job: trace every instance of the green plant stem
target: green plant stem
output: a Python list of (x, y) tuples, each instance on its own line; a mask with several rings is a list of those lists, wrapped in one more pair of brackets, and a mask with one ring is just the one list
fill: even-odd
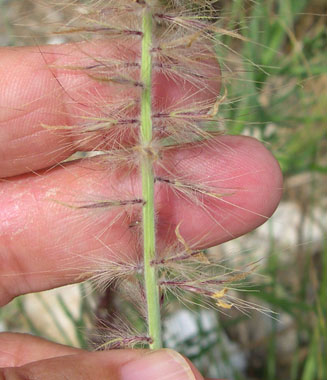
[(144, 267), (145, 289), (146, 293), (148, 330), (152, 342), (150, 345), (150, 349), (157, 349), (162, 348), (159, 291), (156, 266), (151, 265), (156, 255), (155, 230), (154, 191), (154, 184), (153, 163), (151, 151), (152, 135), (152, 56), (150, 51), (152, 43), (152, 15), (149, 9), (145, 7), (143, 18), (142, 60), (141, 63), (141, 79), (144, 87), (143, 88), (141, 98), (141, 135), (142, 153), (141, 164), (142, 186), (142, 193), (144, 202), (143, 211)]

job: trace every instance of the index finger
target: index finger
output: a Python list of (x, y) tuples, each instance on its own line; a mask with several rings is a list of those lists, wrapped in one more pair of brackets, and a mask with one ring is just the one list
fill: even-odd
[[(105, 133), (99, 133), (90, 137), (85, 131), (69, 129), (73, 125), (81, 126), (91, 120), (98, 120), (115, 112), (120, 112), (120, 107), (125, 107), (126, 98), (139, 89), (94, 80), (87, 71), (100, 64), (107, 64), (109, 59), (124, 59), (128, 63), (135, 64), (138, 60), (139, 50), (135, 43), (124, 41), (124, 43), (98, 41), (94, 43), (81, 43), (51, 46), (19, 48), (1, 48), (0, 56), (0, 177), (8, 177), (52, 166), (65, 159), (78, 150), (103, 149), (104, 145), (112, 145), (115, 136)], [(195, 99), (199, 101), (212, 98), (219, 92), (219, 68), (217, 63), (215, 73), (216, 79), (210, 83), (211, 91), (204, 82), (203, 89), (194, 89), (190, 83), (168, 78), (160, 72), (155, 75), (154, 99), (168, 107), (188, 93), (195, 93)], [(138, 69), (133, 68), (134, 73), (129, 68), (129, 75), (137, 76)], [(52, 129), (45, 126), (61, 126), (64, 128)]]

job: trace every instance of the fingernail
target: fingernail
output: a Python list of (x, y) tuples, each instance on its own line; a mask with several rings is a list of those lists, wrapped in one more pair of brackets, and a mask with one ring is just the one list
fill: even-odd
[(169, 349), (163, 349), (152, 353), (151, 353), (135, 361), (130, 362), (121, 368), (121, 379), (124, 380), (197, 380), (191, 368), (186, 360), (181, 355), (174, 351)]

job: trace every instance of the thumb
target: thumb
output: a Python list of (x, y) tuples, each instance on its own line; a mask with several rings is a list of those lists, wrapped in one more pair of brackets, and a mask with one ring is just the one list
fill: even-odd
[(152, 352), (141, 350), (122, 350), (92, 353), (85, 353), (48, 359), (30, 363), (21, 367), (10, 367), (0, 369), (0, 379), (7, 380), (24, 380), (28, 379), (39, 380), (60, 380), (64, 379), (73, 380), (81, 380), (86, 379), (101, 380), (203, 380), (203, 378), (189, 361), (175, 351), (167, 349)]

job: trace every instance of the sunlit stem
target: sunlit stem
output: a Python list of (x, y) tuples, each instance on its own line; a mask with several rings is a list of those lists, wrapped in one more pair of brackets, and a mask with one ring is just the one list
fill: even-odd
[(154, 192), (154, 183), (153, 164), (151, 152), (152, 134), (152, 58), (151, 54), (152, 36), (152, 14), (148, 7), (145, 7), (143, 17), (142, 61), (141, 62), (141, 78), (143, 85), (141, 100), (141, 135), (142, 153), (141, 163), (142, 185), (142, 191), (144, 203), (143, 210), (144, 268), (145, 286), (147, 306), (148, 332), (152, 342), (149, 347), (152, 349), (158, 349), (162, 347), (160, 310), (159, 290), (156, 266), (152, 264), (156, 256), (155, 227)]

